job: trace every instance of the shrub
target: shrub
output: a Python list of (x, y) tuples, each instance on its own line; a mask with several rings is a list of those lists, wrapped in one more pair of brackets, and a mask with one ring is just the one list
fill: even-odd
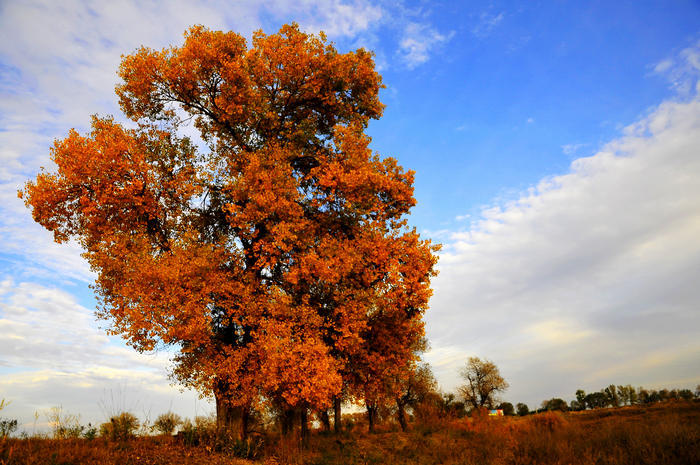
[(51, 407), (50, 412), (45, 413), (46, 418), (52, 424), (52, 435), (54, 439), (58, 439), (79, 438), (85, 427), (80, 425), (80, 415), (72, 414), (68, 412), (64, 412), (62, 406), (54, 406), (56, 407)]
[(109, 422), (103, 423), (100, 427), (100, 436), (116, 441), (125, 441), (133, 437), (140, 424), (136, 416), (129, 412), (123, 412), (118, 415), (111, 418)]
[(16, 431), (18, 426), (18, 421), (16, 420), (2, 419), (4, 420), (0, 420), (0, 439), (6, 438), (12, 433)]
[(154, 430), (161, 434), (168, 435), (172, 435), (177, 427), (182, 424), (182, 420), (180, 416), (171, 412), (168, 412), (157, 417), (157, 418), (153, 425), (153, 430)]

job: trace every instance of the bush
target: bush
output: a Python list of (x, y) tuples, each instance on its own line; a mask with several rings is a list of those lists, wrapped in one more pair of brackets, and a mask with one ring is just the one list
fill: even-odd
[(45, 413), (46, 418), (52, 426), (52, 435), (54, 439), (59, 439), (80, 438), (85, 427), (80, 425), (80, 415), (72, 414), (68, 412), (64, 412), (62, 406), (54, 406), (56, 407), (51, 407), (50, 412)]
[(18, 421), (16, 420), (2, 419), (4, 420), (0, 420), (0, 439), (6, 438), (12, 433), (16, 431), (18, 426)]
[(161, 434), (168, 435), (172, 435), (177, 427), (182, 424), (182, 420), (180, 416), (171, 412), (168, 412), (157, 417), (156, 421), (154, 422), (153, 429), (154, 430)]
[(140, 423), (136, 416), (129, 412), (122, 412), (122, 413), (111, 418), (109, 422), (103, 423), (100, 427), (100, 436), (115, 441), (125, 441), (133, 437), (136, 431), (139, 427)]

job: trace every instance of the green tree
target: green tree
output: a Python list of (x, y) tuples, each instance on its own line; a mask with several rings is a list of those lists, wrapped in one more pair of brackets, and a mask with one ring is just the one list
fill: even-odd
[(543, 402), (543, 408), (549, 411), (557, 411), (566, 412), (568, 411), (568, 407), (567, 403), (563, 399), (557, 398), (553, 398)]
[(629, 404), (629, 390), (627, 386), (625, 386), (619, 385), (621, 386), (617, 386), (617, 393), (620, 405), (624, 406), (625, 405)]
[(611, 385), (606, 388), (603, 391), (606, 397), (608, 405), (615, 407), (619, 407), (620, 405), (619, 399), (617, 394), (617, 390), (615, 385)]
[(515, 415), (515, 411), (514, 407), (512, 403), (506, 402), (501, 402), (496, 408), (496, 409), (503, 410), (503, 414), (508, 416), (512, 416)]
[(529, 408), (527, 404), (521, 403), (517, 403), (516, 405), (517, 415), (521, 416), (525, 416), (529, 414), (530, 413)]

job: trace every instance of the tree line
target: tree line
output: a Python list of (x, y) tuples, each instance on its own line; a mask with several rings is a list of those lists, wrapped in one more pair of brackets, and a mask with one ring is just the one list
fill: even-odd
[(609, 408), (614, 408), (632, 405), (641, 405), (672, 400), (691, 400), (700, 398), (700, 385), (693, 391), (689, 389), (663, 389), (657, 390), (640, 387), (636, 388), (629, 384), (627, 385), (612, 385), (595, 392), (587, 393), (583, 390), (577, 390), (575, 394), (576, 398), (568, 404), (563, 399), (557, 398), (543, 401), (538, 411), (583, 411), (588, 409)]

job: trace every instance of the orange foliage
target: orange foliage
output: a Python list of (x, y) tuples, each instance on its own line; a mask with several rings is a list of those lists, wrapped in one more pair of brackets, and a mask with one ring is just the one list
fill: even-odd
[[(424, 336), (422, 314), (427, 307), (437, 248), (406, 227), (404, 216), (413, 205), (413, 172), (403, 170), (394, 160), (371, 153), (363, 129), (384, 110), (377, 96), (382, 84), (369, 51), (340, 54), (324, 38), (304, 34), (293, 24), (270, 36), (256, 32), (250, 50), (242, 36), (193, 27), (185, 35), (185, 45), (156, 51), (144, 47), (123, 58), (119, 73), (124, 82), (116, 87), (123, 112), (139, 126), (130, 130), (108, 118), (93, 117), (92, 132), (84, 137), (73, 131), (51, 149), (58, 173), (42, 173), (21, 192), (36, 221), (52, 231), (58, 243), (75, 237), (85, 249), (84, 256), (98, 276), (95, 287), (100, 299), (97, 316), (112, 323), (109, 331), (143, 352), (165, 344), (178, 350), (172, 373), (177, 381), (236, 406), (249, 406), (274, 396), (289, 405), (323, 406), (346, 385), (356, 397), (376, 390), (375, 381), (415, 362), (411, 347)], [(181, 123), (176, 110), (187, 112), (210, 148), (205, 154), (178, 133)]]

